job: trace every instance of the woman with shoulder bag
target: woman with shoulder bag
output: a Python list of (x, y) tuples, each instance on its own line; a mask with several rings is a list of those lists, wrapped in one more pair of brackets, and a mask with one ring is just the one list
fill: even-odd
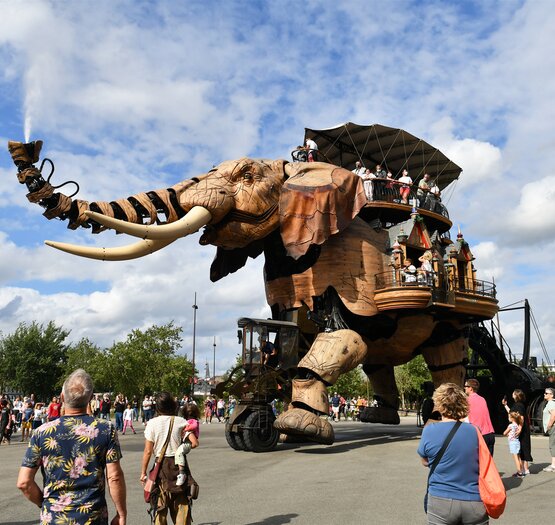
[(489, 518), (479, 492), (479, 445), (476, 427), (461, 421), (468, 416), (468, 400), (462, 388), (453, 383), (446, 383), (439, 386), (433, 394), (434, 407), (441, 415), (441, 422), (430, 424), (424, 427), (418, 452), (424, 466), (429, 467), (427, 513), (429, 524), (470, 525), (480, 525), (489, 523)]
[[(157, 503), (155, 525), (167, 525), (167, 520), (168, 510), (174, 525), (184, 525), (190, 523), (190, 512), (186, 490), (186, 486), (176, 486), (179, 469), (175, 464), (175, 453), (181, 443), (183, 431), (188, 421), (175, 415), (178, 407), (177, 403), (169, 392), (161, 392), (156, 397), (155, 403), (156, 417), (150, 420), (145, 429), (145, 443), (140, 481), (144, 485), (147, 480), (147, 473), (150, 459), (153, 454), (156, 462), (161, 462), (158, 473), (158, 485), (160, 490)], [(164, 456), (160, 457), (164, 449)]]

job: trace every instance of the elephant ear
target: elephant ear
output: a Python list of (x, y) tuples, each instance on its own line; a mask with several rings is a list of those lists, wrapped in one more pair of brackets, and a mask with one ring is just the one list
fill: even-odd
[(367, 201), (361, 178), (350, 171), (323, 162), (293, 163), (285, 165), (286, 172), (289, 176), (282, 189), (279, 208), (281, 236), (288, 255), (296, 259), (307, 253), (310, 246), (323, 244), (331, 236), (344, 230), (357, 215)]

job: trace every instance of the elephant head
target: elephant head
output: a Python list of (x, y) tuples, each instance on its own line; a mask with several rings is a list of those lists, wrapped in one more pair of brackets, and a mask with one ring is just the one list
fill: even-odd
[[(220, 257), (233, 256), (241, 261), (237, 267), (242, 266), (247, 256), (257, 256), (261, 251), (260, 242), (279, 228), (287, 255), (297, 259), (306, 253), (310, 246), (324, 243), (330, 236), (343, 230), (364, 206), (366, 199), (360, 178), (346, 170), (326, 163), (288, 163), (283, 160), (256, 160), (244, 158), (238, 160), (224, 162), (203, 175), (186, 180), (166, 189), (152, 191), (110, 202), (88, 202), (71, 198), (54, 192), (54, 187), (40, 177), (40, 172), (33, 165), (18, 163), (18, 179), (30, 189), (28, 199), (46, 208), (45, 216), (49, 218), (58, 217), (69, 220), (69, 228), (92, 227), (94, 234), (108, 228), (139, 238), (139, 242), (119, 248), (94, 248), (47, 241), (48, 245), (73, 254), (103, 260), (123, 260), (139, 257), (160, 249), (180, 238), (204, 228), (199, 242), (203, 245), (216, 245)], [(19, 143), (12, 142), (9, 147), (15, 162)]]

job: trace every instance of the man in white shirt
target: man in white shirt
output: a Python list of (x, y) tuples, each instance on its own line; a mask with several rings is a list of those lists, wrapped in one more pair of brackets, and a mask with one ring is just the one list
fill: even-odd
[(359, 161), (356, 161), (355, 165), (355, 169), (352, 170), (352, 172), (361, 177), (365, 174), (366, 170), (362, 165), (363, 164)]
[(307, 138), (305, 142), (306, 147), (308, 150), (308, 161), (311, 162), (316, 162), (318, 159), (318, 147), (316, 143), (316, 142), (309, 138)]

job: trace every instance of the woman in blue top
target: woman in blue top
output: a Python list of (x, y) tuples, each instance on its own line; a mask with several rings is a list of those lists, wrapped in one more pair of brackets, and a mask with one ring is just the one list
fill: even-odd
[[(480, 525), (490, 523), (484, 506), (480, 498), (478, 482), (479, 474), (478, 451), (478, 440), (476, 428), (469, 423), (462, 423), (453, 437), (429, 480), (427, 515), (429, 525)], [(454, 383), (446, 383), (439, 386), (433, 394), (434, 407), (441, 415), (441, 422), (430, 424), (424, 428), (418, 450), (424, 466), (432, 465), (447, 436), (457, 421), (461, 421), (468, 416), (468, 401), (463, 389)]]

